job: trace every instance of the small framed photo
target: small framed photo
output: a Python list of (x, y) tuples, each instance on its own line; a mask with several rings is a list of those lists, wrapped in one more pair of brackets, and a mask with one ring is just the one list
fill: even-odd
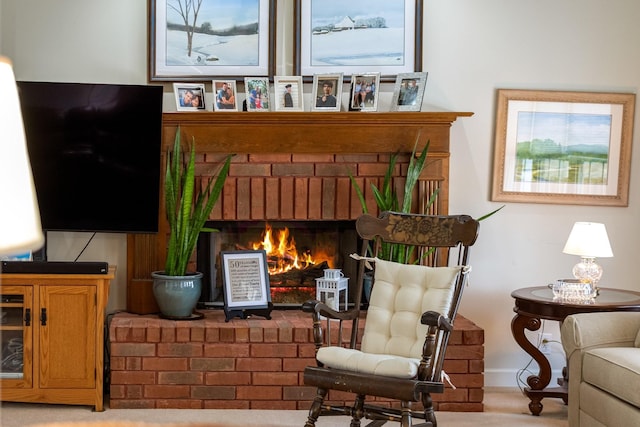
[(270, 286), (266, 254), (265, 250), (247, 250), (243, 251), (221, 251), (222, 274), (224, 287), (224, 302), (225, 308), (236, 310), (241, 309), (254, 309), (267, 308), (271, 301)]
[(269, 79), (264, 77), (245, 77), (244, 79), (247, 105), (247, 111), (270, 111), (271, 105), (269, 91)]
[(214, 94), (214, 111), (238, 111), (236, 92), (236, 80), (213, 80), (212, 82)]
[(391, 108), (392, 111), (420, 111), (424, 95), (428, 72), (419, 72), (417, 73), (402, 73), (397, 75)]
[(341, 99), (343, 79), (343, 73), (336, 73), (332, 74), (315, 74), (313, 77), (312, 111), (334, 111), (339, 112), (341, 108)]
[(274, 76), (275, 110), (278, 111), (304, 111), (303, 98), (303, 91), (302, 76)]
[(205, 100), (205, 84), (177, 83), (173, 84), (176, 106), (178, 111), (206, 111)]
[(351, 110), (362, 111), (377, 111), (379, 86), (380, 80), (380, 72), (374, 73), (354, 74), (351, 79), (351, 95), (350, 106)]

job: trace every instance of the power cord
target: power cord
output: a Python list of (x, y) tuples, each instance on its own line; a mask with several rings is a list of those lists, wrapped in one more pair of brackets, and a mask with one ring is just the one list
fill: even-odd
[[(527, 378), (523, 379), (523, 375), (527, 373), (527, 377), (532, 375), (536, 375), (538, 374), (528, 369), (535, 360), (531, 357), (527, 364), (516, 372), (516, 379), (517, 385), (521, 392), (524, 392), (524, 388), (529, 386), (525, 379)], [(536, 344), (536, 348), (540, 349), (541, 346), (553, 342), (557, 342), (559, 341), (549, 340), (542, 338), (544, 336), (545, 322), (546, 321), (542, 320), (542, 327), (538, 335), (538, 341)]]
[(74, 260), (74, 262), (77, 262), (78, 260), (87, 248), (97, 233), (95, 232), (93, 232), (93, 233), (83, 248)]

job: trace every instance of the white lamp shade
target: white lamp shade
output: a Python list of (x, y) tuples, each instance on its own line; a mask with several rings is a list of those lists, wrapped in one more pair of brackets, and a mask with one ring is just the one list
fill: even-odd
[(37, 250), (43, 245), (44, 241), (28, 155), (18, 94), (11, 62), (7, 58), (0, 56), (0, 180), (1, 186), (0, 193), (2, 201), (0, 205), (0, 255), (9, 255), (18, 254), (31, 250)]
[(607, 234), (605, 225), (601, 223), (583, 222), (576, 222), (571, 231), (564, 248), (563, 252), (569, 254), (588, 258), (603, 257), (614, 257)]

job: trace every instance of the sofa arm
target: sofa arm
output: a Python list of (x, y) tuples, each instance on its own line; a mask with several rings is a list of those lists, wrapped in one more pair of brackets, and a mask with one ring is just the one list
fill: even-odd
[(583, 351), (597, 347), (610, 347), (614, 346), (625, 347), (633, 346), (640, 329), (640, 312), (596, 312), (571, 315), (564, 320), (561, 329), (561, 340), (568, 359), (575, 350)]

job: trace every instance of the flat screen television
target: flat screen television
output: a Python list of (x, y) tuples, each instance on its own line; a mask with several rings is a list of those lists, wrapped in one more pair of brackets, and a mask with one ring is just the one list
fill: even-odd
[(33, 82), (19, 81), (18, 85), (28, 150), (30, 158), (43, 229), (47, 231), (78, 231), (140, 233), (152, 233), (158, 231), (162, 105), (162, 86), (76, 83)]

